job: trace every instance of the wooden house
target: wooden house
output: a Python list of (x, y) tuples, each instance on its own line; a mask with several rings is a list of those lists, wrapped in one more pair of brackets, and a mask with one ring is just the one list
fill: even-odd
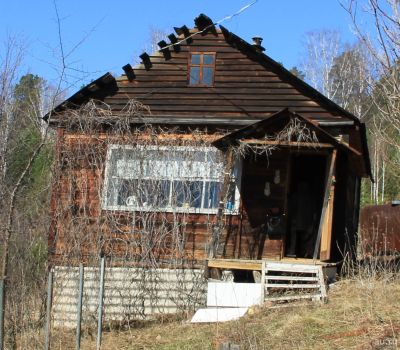
[[(134, 67), (128, 64), (123, 67), (124, 74), (116, 78), (108, 73), (86, 86), (57, 107), (46, 119), (57, 132), (57, 161), (60, 169), (53, 187), (53, 220), (49, 238), (49, 249), (54, 266), (65, 269), (82, 261), (88, 265), (101, 254), (109, 256), (108, 268), (153, 268), (166, 273), (174, 268), (201, 272), (206, 268), (216, 278), (220, 271), (232, 270), (234, 281), (252, 281), (250, 272), (260, 270), (262, 261), (288, 261), (295, 263), (330, 264), (340, 262), (344, 254), (353, 253), (359, 213), (360, 179), (371, 175), (364, 123), (294, 75), (266, 54), (258, 37), (250, 44), (222, 26), (216, 27), (206, 15), (195, 18), (195, 28), (181, 27), (159, 43), (160, 52), (141, 55), (142, 63)], [(67, 124), (68, 116), (92, 100), (101, 101), (108, 109), (96, 125), (96, 137), (80, 128), (81, 122), (90, 124), (90, 113), (78, 123)], [(132, 105), (132, 101), (138, 101), (148, 107), (139, 114), (130, 114), (128, 120), (130, 131), (135, 138), (113, 133), (120, 120), (126, 117), (127, 105)], [(169, 227), (161, 242), (149, 244), (146, 253), (139, 242), (144, 237), (156, 236), (160, 226)], [(89, 149), (84, 160), (70, 150), (78, 148)], [(155, 224), (145, 227), (139, 219), (150, 215)], [(134, 245), (127, 237), (135, 237)], [(141, 194), (134, 192), (140, 186)]]

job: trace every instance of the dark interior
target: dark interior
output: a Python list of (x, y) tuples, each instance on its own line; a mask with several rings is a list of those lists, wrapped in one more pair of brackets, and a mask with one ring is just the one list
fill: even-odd
[(316, 240), (321, 213), (324, 191), (323, 192), (326, 173), (326, 156), (303, 154), (294, 154), (291, 158), (291, 163), (290, 186), (288, 193), (288, 217), (285, 250), (286, 257), (307, 258), (312, 258)]

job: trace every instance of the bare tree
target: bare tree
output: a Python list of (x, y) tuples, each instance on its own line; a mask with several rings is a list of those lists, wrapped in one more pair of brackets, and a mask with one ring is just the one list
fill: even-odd
[(306, 52), (303, 60), (302, 67), (306, 79), (309, 83), (326, 96), (336, 102), (344, 108), (349, 110), (361, 119), (365, 117), (370, 107), (367, 102), (367, 97), (370, 93), (373, 77), (368, 53), (360, 43), (352, 45), (346, 44), (342, 44), (340, 32), (331, 30), (323, 30), (321, 31), (307, 33), (305, 39), (305, 48)]
[[(395, 184), (397, 175), (395, 170), (399, 164), (399, 158), (398, 145), (399, 141), (398, 94), (398, 66), (395, 55), (384, 54), (382, 50), (378, 51), (377, 46), (381, 40), (373, 40), (366, 37), (359, 37), (359, 41), (352, 45), (341, 43), (339, 32), (325, 30), (306, 34), (306, 53), (303, 68), (306, 78), (315, 88), (368, 124), (372, 163), (372, 171), (375, 181), (369, 184), (365, 183), (363, 187), (364, 202), (380, 203), (400, 192)], [(382, 60), (377, 62), (378, 57)], [(387, 44), (383, 46), (388, 48)]]
[(2, 187), (7, 169), (6, 156), (10, 135), (13, 125), (13, 118), (14, 114), (13, 107), (13, 100), (12, 91), (17, 79), (18, 71), (20, 67), (24, 52), (22, 43), (15, 37), (10, 36), (4, 44), (4, 56), (0, 56), (0, 177), (0, 198), (2, 198), (4, 194), (4, 188)]
[[(4, 317), (4, 307), (0, 314), (0, 339), (4, 342), (6, 328), (9, 348), (16, 348), (18, 339), (20, 348), (42, 348), (42, 342), (37, 338), (33, 339), (32, 334), (39, 335), (38, 329), (43, 319), (43, 304), (44, 300), (43, 287), (47, 274), (47, 238), (49, 222), (48, 217), (50, 206), (49, 201), (52, 152), (52, 134), (40, 118), (65, 97), (64, 86), (72, 85), (68, 75), (69, 71), (82, 74), (87, 73), (70, 66), (66, 60), (88, 37), (82, 38), (68, 51), (63, 43), (60, 18), (55, 0), (54, 5), (57, 22), (61, 67), (58, 71), (59, 75), (58, 83), (54, 86), (39, 78), (31, 91), (24, 96), (22, 105), (18, 99), (16, 89), (21, 73), (21, 63), (24, 51), (23, 46), (17, 38), (10, 38), (6, 44), (5, 56), (0, 56), (0, 209), (0, 282), (0, 290), (4, 293), (0, 297), (7, 310), (7, 318)], [(30, 331), (32, 336), (25, 337)], [(74, 83), (80, 78), (74, 77)], [(0, 344), (2, 350), (5, 344)]]
[(371, 67), (370, 57), (365, 49), (359, 41), (353, 45), (345, 45), (341, 54), (335, 58), (329, 74), (328, 84), (332, 93), (332, 99), (344, 108), (348, 110), (362, 120), (366, 118), (371, 108), (371, 102), (369, 97), (371, 93), (374, 80), (373, 74)]
[(156, 27), (151, 26), (149, 29), (149, 33), (148, 38), (146, 42), (142, 47), (141, 51), (134, 54), (133, 63), (135, 64), (139, 64), (141, 59), (137, 57), (142, 53), (146, 51), (149, 55), (150, 54), (156, 53), (160, 48), (159, 49), (158, 43), (162, 40), (167, 40), (168, 35), (167, 31)]
[[(373, 85), (371, 96), (373, 103), (373, 114), (369, 125), (374, 137), (373, 145), (377, 145), (373, 153), (373, 168), (376, 181), (371, 190), (371, 197), (374, 202), (384, 201), (388, 185), (392, 186), (390, 197), (400, 194), (398, 170), (400, 166), (400, 69), (399, 65), (400, 49), (400, 3), (396, 0), (350, 0), (341, 3), (343, 8), (347, 11), (351, 19), (355, 31), (360, 40), (372, 58), (373, 68), (377, 77)], [(359, 17), (359, 12), (363, 12), (363, 22)], [(367, 27), (365, 23), (372, 24), (372, 30)]]
[(305, 49), (305, 56), (301, 66), (301, 68), (305, 75), (307, 81), (309, 81), (312, 86), (329, 98), (334, 98), (335, 90), (330, 81), (330, 73), (335, 62), (335, 58), (338, 57), (341, 52), (341, 37), (339, 32), (334, 30), (324, 30), (311, 32), (306, 34), (304, 43)]

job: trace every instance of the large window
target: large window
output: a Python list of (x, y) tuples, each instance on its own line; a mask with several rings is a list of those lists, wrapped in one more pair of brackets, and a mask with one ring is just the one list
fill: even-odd
[[(200, 148), (176, 147), (132, 147), (117, 145), (112, 145), (108, 148), (103, 204), (103, 209), (116, 210), (149, 211), (170, 211), (202, 213), (216, 213), (221, 196), (220, 192), (222, 186), (224, 169), (222, 155), (214, 148), (204, 147)], [(236, 166), (231, 178), (227, 195), (225, 209), (227, 213), (234, 213), (238, 210), (239, 194), (238, 187), (239, 179), (238, 166)]]
[(214, 84), (215, 62), (215, 53), (193, 53), (190, 55), (189, 70), (189, 85), (194, 86), (211, 86)]

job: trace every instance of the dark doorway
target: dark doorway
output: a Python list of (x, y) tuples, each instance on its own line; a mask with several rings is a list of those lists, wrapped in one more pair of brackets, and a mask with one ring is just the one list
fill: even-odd
[(288, 222), (285, 249), (285, 254), (287, 257), (308, 258), (312, 258), (314, 250), (320, 219), (322, 207), (326, 170), (326, 156), (303, 154), (295, 154), (291, 156), (291, 162), (290, 187), (288, 193)]

